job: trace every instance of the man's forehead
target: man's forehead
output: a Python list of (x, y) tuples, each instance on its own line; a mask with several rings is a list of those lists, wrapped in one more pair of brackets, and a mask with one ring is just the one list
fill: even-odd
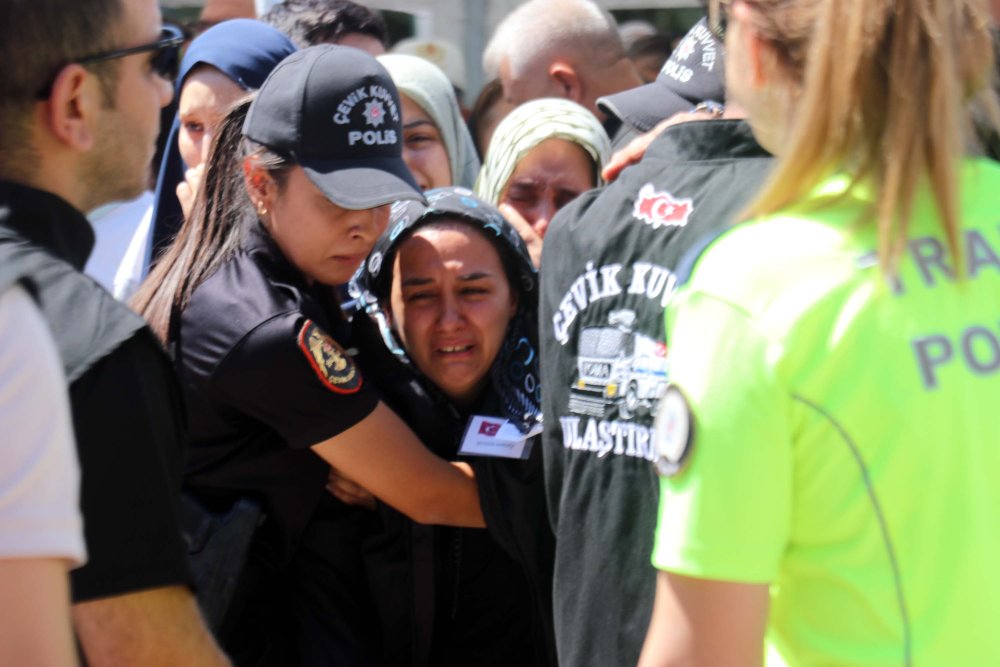
[(162, 17), (159, 5), (156, 0), (122, 0), (123, 13), (122, 20), (119, 25), (109, 29), (114, 31), (123, 42), (139, 44), (149, 42), (156, 39), (160, 36), (162, 28)]

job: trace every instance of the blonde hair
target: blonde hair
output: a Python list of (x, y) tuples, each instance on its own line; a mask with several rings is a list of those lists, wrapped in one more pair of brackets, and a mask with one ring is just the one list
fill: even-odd
[(877, 225), (880, 266), (892, 273), (906, 241), (914, 195), (924, 183), (930, 186), (939, 211), (941, 224), (956, 267), (960, 267), (957, 165), (973, 136), (970, 104), (974, 99), (985, 106), (994, 122), (999, 116), (990, 85), (994, 62), (986, 0), (746, 0), (751, 7), (753, 29), (773, 46), (785, 71), (800, 90), (787, 148), (760, 195), (750, 204), (745, 217), (767, 215), (805, 198), (811, 189), (834, 170), (847, 169), (855, 182), (871, 183), (875, 196), (870, 213)]

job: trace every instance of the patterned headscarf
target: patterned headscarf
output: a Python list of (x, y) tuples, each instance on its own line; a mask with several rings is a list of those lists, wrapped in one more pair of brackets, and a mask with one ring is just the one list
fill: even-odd
[(475, 145), (460, 112), (452, 85), (440, 69), (425, 59), (410, 55), (386, 54), (376, 58), (390, 74), (400, 93), (410, 98), (428, 114), (440, 133), (448, 155), (453, 185), (472, 188), (480, 167)]
[(475, 197), (471, 190), (459, 186), (431, 190), (426, 193), (427, 205), (412, 201), (394, 203), (388, 227), (352, 281), (351, 290), (361, 307), (378, 323), (386, 344), (402, 362), (418, 372), (405, 354), (388, 324), (382, 305), (388, 303), (395, 255), (401, 245), (416, 229), (440, 220), (459, 220), (478, 230), (496, 247), (510, 282), (510, 288), (518, 294), (518, 308), (509, 325), (505, 339), (490, 370), (495, 401), (502, 415), (527, 434), (541, 419), (538, 356), (538, 330), (536, 314), (538, 303), (538, 276), (522, 238), (494, 207)]
[(597, 186), (601, 184), (600, 173), (611, 154), (611, 144), (606, 132), (593, 114), (583, 107), (569, 100), (558, 98), (544, 98), (528, 102), (517, 107), (500, 122), (490, 142), (483, 166), (475, 185), (476, 195), (494, 205), (499, 204), (500, 196), (518, 164), (528, 152), (544, 141), (554, 138), (564, 139), (579, 145), (589, 154), (595, 165), (598, 176)]

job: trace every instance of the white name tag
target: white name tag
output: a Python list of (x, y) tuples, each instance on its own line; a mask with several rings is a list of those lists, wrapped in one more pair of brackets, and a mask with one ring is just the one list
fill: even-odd
[(522, 434), (516, 426), (505, 419), (497, 417), (471, 416), (464, 434), (459, 454), (469, 456), (486, 456), (526, 460), (530, 455), (533, 442), (531, 438), (542, 431), (540, 424), (527, 434)]

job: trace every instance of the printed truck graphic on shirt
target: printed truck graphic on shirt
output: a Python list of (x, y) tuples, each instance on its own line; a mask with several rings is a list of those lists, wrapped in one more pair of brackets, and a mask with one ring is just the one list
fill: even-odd
[(667, 388), (667, 353), (665, 344), (634, 331), (636, 313), (628, 309), (610, 312), (608, 326), (585, 326), (580, 332), (578, 343), (577, 369), (578, 379), (570, 388), (569, 408), (571, 412), (603, 419), (616, 411), (621, 419), (629, 420), (640, 411), (648, 415)]

